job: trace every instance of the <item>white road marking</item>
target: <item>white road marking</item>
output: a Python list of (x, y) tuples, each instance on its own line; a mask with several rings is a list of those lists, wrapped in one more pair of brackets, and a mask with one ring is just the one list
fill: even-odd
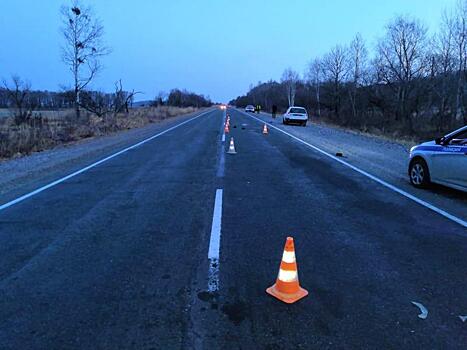
[(209, 247), (208, 256), (209, 263), (208, 280), (208, 292), (216, 292), (219, 288), (219, 267), (220, 245), (221, 232), (222, 210), (222, 205), (223, 189), (217, 189), (216, 192), (213, 215)]
[(221, 139), (221, 142), (224, 143), (225, 141), (225, 127), (227, 112), (227, 110), (226, 109), (224, 113), (223, 114), (223, 116), (221, 130), (222, 135)]
[(222, 178), (224, 177), (225, 169), (225, 151), (224, 153), (222, 148), (220, 154), (220, 155), (217, 172), (216, 175), (217, 177)]
[(17, 198), (2, 205), (0, 205), (0, 211), (1, 211), (23, 201), (44, 191), (51, 188), (93, 168), (126, 152), (130, 150), (138, 147), (173, 130), (177, 128), (201, 117), (207, 114), (212, 112), (214, 110), (210, 110), (203, 113), (178, 124), (167, 129), (161, 132), (135, 144), (102, 159), (68, 175), (52, 182), (33, 191)]
[[(467, 228), (467, 221), (453, 215), (411, 194), (379, 178), (347, 162), (305, 141), (273, 125), (266, 122), (270, 127), (282, 133), (307, 146), (322, 154), (359, 173), (382, 185), (387, 188), (429, 209), (462, 226)], [(266, 121), (251, 115), (239, 111), (239, 112), (256, 120), (262, 123)]]

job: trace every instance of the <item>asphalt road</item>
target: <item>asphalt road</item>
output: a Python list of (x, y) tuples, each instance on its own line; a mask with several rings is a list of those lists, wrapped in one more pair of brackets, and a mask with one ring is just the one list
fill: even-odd
[[(417, 349), (465, 349), (467, 342), (467, 323), (458, 318), (467, 314), (467, 232), (464, 227), (414, 202), (273, 129), (266, 135), (261, 135), (262, 123), (231, 109), (231, 131), (222, 144), (223, 112), (216, 109), (19, 202), (0, 210), (0, 349)], [(281, 303), (264, 292), (276, 279), (285, 239), (288, 235), (294, 236), (301, 284), (310, 294), (292, 306)], [(219, 244), (219, 259), (214, 267), (207, 257), (214, 238)], [(422, 303), (429, 311), (427, 319), (418, 318), (419, 311), (411, 301)], [(225, 154), (231, 135), (235, 140), (237, 155)], [(221, 189), (221, 218), (215, 208), (220, 206), (216, 191)], [(220, 231), (215, 230), (217, 219)]]

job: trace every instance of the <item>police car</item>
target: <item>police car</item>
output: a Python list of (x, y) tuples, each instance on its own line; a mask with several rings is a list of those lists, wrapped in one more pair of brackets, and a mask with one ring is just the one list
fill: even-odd
[(467, 192), (467, 125), (449, 134), (432, 141), (426, 142), (411, 148), (410, 153), (410, 160), (408, 170), (410, 181), (416, 187), (425, 187), (431, 182), (436, 183)]

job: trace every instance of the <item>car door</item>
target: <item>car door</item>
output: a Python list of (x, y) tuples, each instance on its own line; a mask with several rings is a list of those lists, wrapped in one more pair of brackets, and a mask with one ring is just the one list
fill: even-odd
[(441, 149), (432, 155), (433, 175), (433, 180), (445, 183), (449, 185), (459, 186), (467, 189), (467, 131), (464, 131), (459, 134), (453, 136), (448, 140), (446, 142)]

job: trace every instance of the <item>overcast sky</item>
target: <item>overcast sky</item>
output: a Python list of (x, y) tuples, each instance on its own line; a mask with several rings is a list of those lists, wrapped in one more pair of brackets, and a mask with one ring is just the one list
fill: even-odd
[[(103, 21), (106, 42), (114, 52), (102, 60), (105, 68), (91, 88), (111, 91), (115, 80), (122, 78), (125, 87), (146, 92), (138, 99), (150, 99), (161, 90), (168, 91), (172, 88), (183, 88), (210, 96), (215, 101), (224, 102), (246, 92), (250, 84), (280, 78), (282, 72), (288, 65), (303, 74), (309, 59), (323, 54), (337, 43), (347, 44), (357, 32), (361, 33), (370, 48), (383, 32), (385, 24), (396, 14), (409, 14), (419, 18), (433, 33), (439, 24), (443, 9), (453, 7), (455, 0), (285, 0), (281, 1), (211, 0), (98, 0), (84, 2), (93, 6), (94, 13)], [(34, 89), (58, 90), (62, 85), (71, 86), (71, 76), (60, 60), (60, 46), (63, 41), (60, 32), (60, 6), (67, 2), (62, 0), (0, 0), (0, 78), (6, 78), (15, 73), (30, 81)]]

